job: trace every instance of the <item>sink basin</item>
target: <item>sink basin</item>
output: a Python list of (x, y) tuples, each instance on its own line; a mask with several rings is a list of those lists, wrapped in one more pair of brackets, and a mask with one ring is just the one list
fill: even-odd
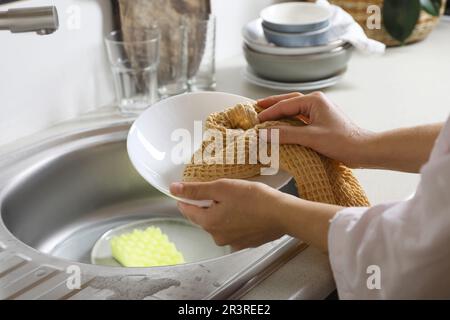
[[(24, 146), (0, 159), (0, 299), (179, 299), (234, 298), (294, 254), (304, 249), (305, 245), (289, 237), (285, 237), (257, 248), (231, 253), (225, 249), (219, 250), (210, 236), (195, 237), (209, 243), (210, 250), (204, 250), (197, 255), (197, 260), (182, 265), (145, 268), (129, 268), (92, 265), (90, 259), (91, 249), (99, 237), (110, 229), (131, 222), (151, 218), (172, 218), (183, 219), (176, 208), (175, 202), (152, 187), (137, 174), (130, 162), (126, 150), (126, 137), (131, 120), (98, 124), (92, 124), (87, 128), (70, 130)], [(81, 277), (80, 286), (75, 288), (67, 285), (73, 270), (79, 270)], [(295, 187), (291, 184), (286, 187), (285, 192), (295, 192)], [(195, 240), (186, 239), (188, 245), (195, 246)], [(198, 234), (205, 232), (198, 227)]]
[[(4, 225), (17, 238), (32, 248), (57, 257), (83, 263), (91, 263), (90, 253), (97, 239), (110, 229), (132, 222), (150, 218), (181, 217), (176, 207), (176, 202), (153, 188), (135, 172), (129, 160), (126, 151), (126, 145), (123, 139), (109, 141), (107, 140), (71, 150), (54, 158), (37, 164), (16, 182), (11, 185), (2, 202), (1, 211)], [(203, 251), (199, 256), (199, 260), (215, 258), (217, 250), (211, 250), (212, 254)], [(205, 233), (202, 229), (197, 228), (197, 233)], [(201, 237), (213, 242), (211, 238)], [(200, 245), (192, 242), (192, 246)]]

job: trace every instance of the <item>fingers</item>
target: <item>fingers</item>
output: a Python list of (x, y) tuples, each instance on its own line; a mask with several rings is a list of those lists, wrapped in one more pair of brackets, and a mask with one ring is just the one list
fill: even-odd
[(296, 116), (296, 118), (306, 124), (310, 124), (310, 119), (307, 117), (303, 115), (300, 115)]
[[(279, 144), (297, 144), (302, 145), (310, 148), (313, 144), (315, 139), (314, 134), (315, 129), (308, 126), (301, 127), (289, 126), (280, 126), (278, 127), (271, 127), (269, 131), (274, 130), (278, 130), (279, 134)], [(268, 132), (267, 138), (270, 143), (271, 137), (271, 132)]]
[(216, 200), (217, 192), (214, 182), (176, 182), (171, 184), (170, 191), (173, 195), (189, 199), (196, 200)]
[(230, 185), (232, 185), (234, 181), (227, 179), (219, 179), (214, 181), (208, 182), (178, 182), (172, 183), (170, 187), (170, 191), (173, 195), (189, 199), (196, 200), (211, 200), (218, 201), (223, 200), (224, 195), (226, 195)]
[(178, 208), (183, 215), (192, 222), (198, 225), (203, 226), (206, 222), (207, 215), (206, 214), (207, 209), (198, 207), (198, 206), (187, 204), (182, 202), (178, 202), (177, 204)]
[(204, 229), (206, 232), (210, 233), (215, 242), (219, 246), (223, 246), (228, 244), (235, 239), (231, 233), (227, 233), (223, 231), (221, 226), (226, 223), (226, 219), (222, 216), (220, 212), (220, 208), (216, 207), (212, 209), (208, 208), (200, 208), (194, 205), (178, 202), (178, 207), (180, 211), (188, 220)]
[(263, 122), (273, 120), (277, 120), (283, 118), (296, 116), (301, 115), (309, 118), (311, 108), (317, 101), (315, 96), (308, 95), (306, 96), (298, 96), (283, 100), (262, 111), (258, 116), (260, 122)]
[(257, 105), (265, 109), (273, 105), (278, 102), (283, 100), (288, 99), (295, 97), (302, 96), (302, 94), (298, 92), (293, 92), (291, 93), (278, 95), (270, 96), (266, 98), (260, 99), (257, 101)]

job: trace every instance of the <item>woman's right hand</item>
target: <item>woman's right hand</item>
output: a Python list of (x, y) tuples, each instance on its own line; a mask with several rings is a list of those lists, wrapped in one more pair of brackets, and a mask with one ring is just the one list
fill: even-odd
[(310, 94), (304, 95), (300, 93), (292, 93), (268, 97), (257, 101), (258, 106), (265, 109), (258, 116), (261, 122), (276, 120), (289, 117), (294, 117), (299, 116), (307, 121), (308, 125), (299, 127), (290, 126), (274, 127), (279, 130), (279, 138), (280, 144), (299, 144), (310, 148), (326, 156), (340, 161), (350, 167), (354, 168), (362, 166), (363, 160), (363, 153), (362, 148), (372, 133), (357, 126), (333, 103), (321, 92), (315, 92)]

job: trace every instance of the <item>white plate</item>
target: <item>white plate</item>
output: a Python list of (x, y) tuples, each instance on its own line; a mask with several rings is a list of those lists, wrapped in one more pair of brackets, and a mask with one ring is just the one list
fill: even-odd
[(297, 48), (279, 47), (273, 44), (268, 42), (265, 37), (261, 22), (261, 19), (255, 19), (247, 24), (242, 30), (242, 34), (245, 42), (249, 47), (258, 52), (276, 55), (302, 55), (318, 53), (331, 51), (336, 48), (345, 44), (345, 41), (335, 38), (330, 40), (329, 44), (323, 46), (301, 47)]
[[(206, 199), (199, 201), (179, 198), (172, 195), (169, 190), (170, 184), (181, 180), (185, 164), (189, 162), (191, 156), (201, 145), (202, 132), (194, 132), (195, 122), (201, 129), (207, 116), (214, 112), (221, 112), (226, 108), (239, 103), (255, 102), (248, 98), (232, 94), (217, 92), (199, 92), (179, 95), (161, 101), (155, 104), (142, 113), (134, 123), (129, 132), (127, 142), (128, 155), (139, 174), (158, 190), (171, 197), (184, 202), (204, 207), (211, 206), (211, 199)], [(172, 152), (181, 140), (172, 139), (173, 132), (191, 136), (191, 152), (186, 152), (182, 163), (175, 163), (172, 159)], [(277, 175), (265, 176), (257, 176), (247, 180), (262, 182), (274, 188), (278, 189), (290, 182), (291, 176), (285, 172), (279, 171)]]
[(338, 82), (342, 79), (344, 75), (346, 70), (343, 71), (339, 74), (329, 78), (315, 81), (307, 82), (294, 83), (288, 82), (281, 82), (264, 79), (255, 74), (252, 69), (248, 67), (244, 69), (243, 74), (244, 78), (249, 82), (258, 86), (277, 90), (286, 91), (309, 91), (321, 89), (335, 85)]

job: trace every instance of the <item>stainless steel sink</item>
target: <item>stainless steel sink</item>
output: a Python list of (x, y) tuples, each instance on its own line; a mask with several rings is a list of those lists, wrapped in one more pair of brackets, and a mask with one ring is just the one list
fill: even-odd
[[(90, 265), (90, 251), (96, 240), (105, 232), (113, 227), (129, 222), (154, 217), (180, 217), (174, 201), (153, 188), (136, 173), (127, 156), (125, 144), (126, 136), (132, 120), (127, 118), (112, 121), (92, 122), (86, 125), (69, 129), (22, 146), (0, 157), (0, 299), (181, 299), (236, 298), (288, 258), (302, 250), (306, 246), (293, 239), (286, 237), (260, 247), (215, 257), (210, 256), (205, 252), (203, 260), (182, 265), (147, 268), (127, 268)], [(67, 284), (74, 270), (80, 270), (82, 276), (81, 287), (73, 289)], [(295, 192), (293, 185), (288, 185), (286, 192)]]

